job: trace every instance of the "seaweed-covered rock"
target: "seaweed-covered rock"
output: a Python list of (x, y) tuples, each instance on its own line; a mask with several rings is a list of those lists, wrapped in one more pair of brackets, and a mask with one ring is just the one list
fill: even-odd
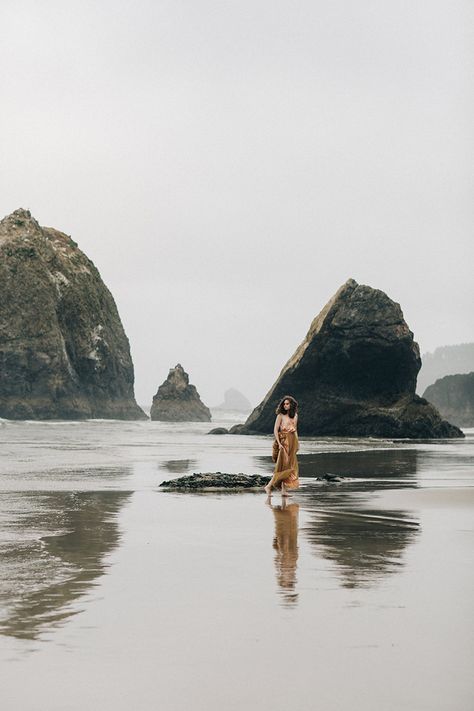
[(303, 435), (368, 436), (406, 438), (430, 438), (463, 437), (461, 430), (443, 419), (432, 405), (415, 394), (416, 380), (421, 363), (418, 346), (404, 319), (400, 306), (382, 292), (349, 279), (336, 293), (313, 321), (305, 339), (284, 367), (279, 377), (263, 401), (251, 414), (245, 423), (243, 433), (272, 433), (277, 403), (288, 393), (299, 401), (300, 411), (299, 433)]
[(227, 434), (230, 432), (224, 427), (216, 427), (218, 428), (214, 428), (208, 432), (208, 434), (215, 435), (222, 435)]
[(258, 475), (231, 474), (216, 472), (210, 473), (195, 473), (172, 480), (166, 481), (160, 484), (161, 487), (173, 490), (185, 490), (222, 489), (249, 489), (262, 488), (270, 481), (270, 477)]
[(175, 422), (190, 421), (211, 421), (211, 413), (208, 407), (203, 404), (194, 385), (189, 385), (189, 377), (181, 365), (177, 364), (175, 368), (171, 368), (167, 378), (159, 388), (153, 399), (150, 415), (152, 420)]
[(134, 374), (129, 345), (113, 297), (103, 282), (97, 269), (69, 236), (52, 228), (41, 227), (28, 210), (18, 209), (0, 222), (0, 417), (12, 419), (74, 419), (95, 418), (148, 419), (134, 399)]

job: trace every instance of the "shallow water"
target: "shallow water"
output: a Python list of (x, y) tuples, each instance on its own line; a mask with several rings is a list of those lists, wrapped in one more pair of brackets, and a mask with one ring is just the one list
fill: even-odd
[[(7, 423), (0, 427), (0, 617), (1, 709), (27, 711), (188, 709), (370, 709), (468, 711), (474, 707), (472, 602), (474, 590), (474, 433), (460, 441), (426, 442), (334, 438), (302, 439), (299, 458), (303, 485), (286, 506), (276, 494), (269, 503), (263, 493), (169, 493), (158, 488), (162, 480), (194, 471), (271, 472), (270, 437), (207, 436), (208, 424), (129, 423), (93, 421), (84, 423)], [(314, 477), (329, 472), (345, 477), (340, 484), (323, 484)]]

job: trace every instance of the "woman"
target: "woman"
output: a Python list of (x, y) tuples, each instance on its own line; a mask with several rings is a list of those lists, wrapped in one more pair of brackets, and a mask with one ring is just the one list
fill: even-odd
[(285, 396), (279, 404), (276, 411), (277, 415), (274, 427), (275, 443), (278, 449), (274, 473), (272, 479), (264, 488), (267, 494), (271, 495), (272, 488), (280, 488), (283, 496), (288, 496), (287, 489), (295, 489), (299, 487), (298, 464), (296, 454), (299, 448), (297, 429), (298, 416), (297, 411), (298, 404), (292, 396)]

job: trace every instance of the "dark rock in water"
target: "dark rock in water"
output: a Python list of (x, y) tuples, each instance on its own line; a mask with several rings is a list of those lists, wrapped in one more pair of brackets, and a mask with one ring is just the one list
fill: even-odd
[(244, 430), (246, 425), (242, 424), (234, 424), (229, 430), (229, 434), (245, 434)]
[(217, 427), (208, 432), (208, 434), (217, 435), (219, 435), (228, 434), (229, 432), (226, 428), (222, 427)]
[(341, 482), (342, 478), (336, 475), (330, 474), (331, 473), (327, 473), (319, 477), (317, 477), (317, 480), (322, 481), (324, 481), (328, 483), (334, 483)]
[(251, 404), (244, 395), (234, 388), (229, 388), (224, 395), (224, 402), (215, 409), (241, 412), (246, 413), (253, 409)]
[(438, 408), (443, 417), (447, 418), (459, 427), (474, 427), (474, 372), (462, 374), (449, 375), (438, 380), (424, 391), (423, 397)]
[(15, 419), (82, 419), (89, 418), (148, 419), (134, 399), (134, 374), (129, 345), (113, 297), (103, 282), (97, 269), (68, 235), (51, 228), (41, 227), (28, 210), (18, 209), (0, 222), (0, 417)]
[(185, 490), (220, 489), (245, 489), (262, 488), (270, 481), (270, 477), (260, 476), (262, 475), (229, 474), (217, 472), (211, 473), (196, 473), (176, 479), (163, 482), (160, 486), (166, 488), (174, 490)]
[(305, 339), (284, 367), (278, 379), (263, 401), (251, 414), (245, 424), (244, 433), (272, 433), (277, 403), (288, 393), (299, 401), (300, 411), (299, 433), (303, 435), (363, 436), (421, 438), (463, 437), (461, 430), (442, 419), (434, 407), (415, 394), (416, 378), (421, 364), (418, 347), (405, 321), (399, 304), (394, 302), (382, 291), (358, 284), (351, 278), (341, 287), (313, 321)]
[(152, 420), (176, 422), (189, 421), (211, 421), (211, 412), (202, 402), (194, 385), (189, 385), (189, 377), (181, 365), (177, 364), (175, 368), (170, 369), (167, 379), (158, 389), (157, 394), (154, 396), (150, 414)]

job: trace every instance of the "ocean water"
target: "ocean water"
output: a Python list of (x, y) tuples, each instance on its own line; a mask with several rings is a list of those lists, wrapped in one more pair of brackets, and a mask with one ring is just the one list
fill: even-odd
[[(322, 438), (301, 438), (299, 458), (302, 487), (285, 504), (277, 493), (270, 500), (261, 492), (187, 494), (160, 490), (161, 481), (197, 471), (271, 473), (271, 436), (207, 436), (210, 427), (233, 424), (235, 415), (218, 412), (214, 423), (172, 424), (153, 422), (0, 422), (0, 702), (2, 711), (23, 711), (191, 709), (278, 709), (468, 711), (474, 707), (472, 668), (474, 657), (474, 430), (464, 440), (428, 441)], [(343, 482), (328, 485), (316, 478), (325, 473), (339, 474)]]

